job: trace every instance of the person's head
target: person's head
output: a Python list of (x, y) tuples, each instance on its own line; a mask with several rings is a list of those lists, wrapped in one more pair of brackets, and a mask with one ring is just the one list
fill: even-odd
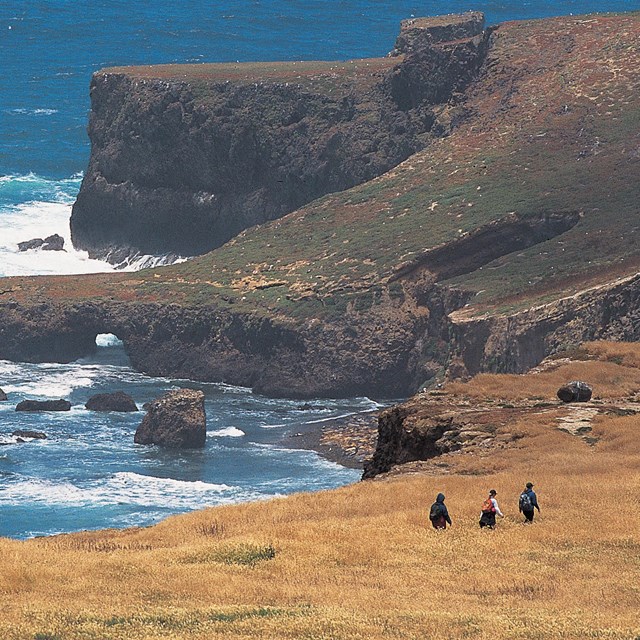
[(526, 488), (528, 489), (532, 489), (534, 485), (532, 484), (534, 483), (528, 482), (526, 484)]
[(443, 503), (445, 499), (445, 495), (443, 493), (439, 493), (436, 498), (436, 502), (441, 503)]
[(491, 497), (495, 497), (496, 494), (497, 496), (497, 491), (495, 489), (491, 489), (489, 492), (489, 494)]

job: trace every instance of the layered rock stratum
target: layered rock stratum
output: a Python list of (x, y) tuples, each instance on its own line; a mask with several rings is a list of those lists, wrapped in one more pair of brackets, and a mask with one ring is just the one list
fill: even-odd
[[(335, 153), (325, 164), (314, 162), (305, 167), (324, 184), (320, 197), (276, 220), (246, 229), (213, 251), (180, 264), (140, 272), (61, 277), (5, 278), (0, 283), (0, 359), (68, 361), (93, 351), (97, 333), (114, 333), (122, 340), (134, 366), (147, 373), (247, 385), (266, 394), (304, 397), (360, 395), (399, 397), (445, 377), (487, 371), (523, 372), (548, 355), (591, 339), (637, 340), (640, 332), (638, 246), (640, 151), (640, 16), (636, 14), (576, 16), (504, 24), (454, 43), (424, 43), (410, 54), (399, 43), (390, 58), (355, 64), (308, 63), (304, 74), (298, 65), (231, 65), (224, 80), (227, 94), (253, 92), (257, 98), (229, 117), (270, 104), (282, 119), (270, 129), (275, 149), (289, 148), (293, 129), (304, 155), (313, 154), (317, 131), (328, 123), (316, 114), (305, 135), (284, 117), (288, 113), (279, 97), (265, 103), (266, 88), (306, 93), (332, 101), (338, 86), (367, 93), (366, 107), (354, 98), (364, 122), (340, 124)], [(175, 171), (180, 165), (172, 147), (183, 143), (182, 156), (200, 157), (193, 136), (168, 135), (164, 120), (171, 115), (181, 133), (195, 103), (174, 95), (175, 87), (201, 94), (218, 91), (223, 67), (202, 65), (197, 70), (178, 66), (109, 70), (96, 78), (115, 83), (113, 93), (102, 87), (103, 108), (113, 110), (112, 127), (102, 126), (103, 145), (114, 153), (94, 155), (74, 215), (74, 238), (96, 250), (146, 250), (130, 227), (147, 218), (155, 222), (159, 244), (165, 222), (177, 238), (191, 224), (181, 208), (194, 191), (178, 199), (176, 188), (159, 207), (145, 206), (127, 223), (113, 202), (131, 202), (126, 193), (143, 194), (134, 160), (142, 145), (158, 167), (169, 157)], [(399, 137), (418, 141), (400, 162), (372, 178), (354, 169), (355, 182), (340, 184), (323, 180), (347, 167), (362, 167), (360, 146), (351, 158), (347, 130), (364, 134), (380, 149), (393, 149)], [(419, 94), (404, 102), (390, 121), (388, 86), (421, 87), (417, 80), (435, 70), (428, 62), (459, 46), (449, 60), (470, 60), (464, 52), (475, 51), (472, 64), (453, 72), (441, 101)], [(83, 237), (80, 209), (94, 197), (122, 238), (108, 238), (89, 222)], [(239, 170), (245, 195), (276, 196), (278, 180), (265, 191), (259, 179)], [(148, 129), (128, 137), (117, 132), (134, 114)], [(421, 133), (408, 126), (418, 112), (429, 115), (430, 126)], [(268, 169), (297, 175), (286, 153)], [(99, 187), (110, 157), (117, 176)], [(392, 128), (397, 116), (406, 124), (404, 134)], [(421, 20), (403, 27), (422, 28)]]

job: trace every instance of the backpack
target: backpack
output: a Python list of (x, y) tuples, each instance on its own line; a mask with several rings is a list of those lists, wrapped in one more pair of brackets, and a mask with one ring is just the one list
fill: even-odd
[(481, 509), (482, 513), (488, 514), (493, 513), (495, 513), (495, 508), (491, 500), (491, 498), (487, 498), (483, 503)]
[(520, 496), (519, 501), (519, 507), (521, 511), (533, 511), (533, 506), (532, 501), (530, 496), (527, 492), (523, 492)]
[(443, 504), (435, 502), (431, 507), (429, 515), (429, 519), (432, 521), (438, 520), (443, 514)]

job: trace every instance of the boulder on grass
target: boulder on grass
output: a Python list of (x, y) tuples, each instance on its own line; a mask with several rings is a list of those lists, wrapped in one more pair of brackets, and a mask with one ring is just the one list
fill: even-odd
[(22, 400), (16, 407), (15, 411), (69, 411), (71, 408), (71, 404), (69, 401), (62, 399), (57, 400)]
[(590, 400), (592, 396), (592, 388), (587, 383), (580, 381), (571, 381), (558, 389), (557, 396), (560, 400), (566, 403), (573, 402), (586, 402)]
[(136, 432), (134, 442), (138, 444), (154, 444), (168, 448), (204, 448), (206, 437), (206, 420), (203, 392), (189, 389), (180, 389), (168, 392), (148, 404), (146, 414)]
[(131, 396), (121, 391), (110, 393), (105, 393), (97, 394), (89, 398), (85, 405), (88, 410), (106, 412), (110, 411), (119, 412), (134, 412), (139, 410)]

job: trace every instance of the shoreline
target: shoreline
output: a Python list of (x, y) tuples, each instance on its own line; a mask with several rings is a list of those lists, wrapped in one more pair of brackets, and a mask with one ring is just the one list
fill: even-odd
[(283, 438), (280, 442), (290, 448), (314, 451), (326, 459), (347, 468), (362, 469), (365, 461), (372, 457), (376, 446), (378, 431), (378, 417), (380, 409), (328, 420), (324, 422), (306, 425), (298, 431)]

